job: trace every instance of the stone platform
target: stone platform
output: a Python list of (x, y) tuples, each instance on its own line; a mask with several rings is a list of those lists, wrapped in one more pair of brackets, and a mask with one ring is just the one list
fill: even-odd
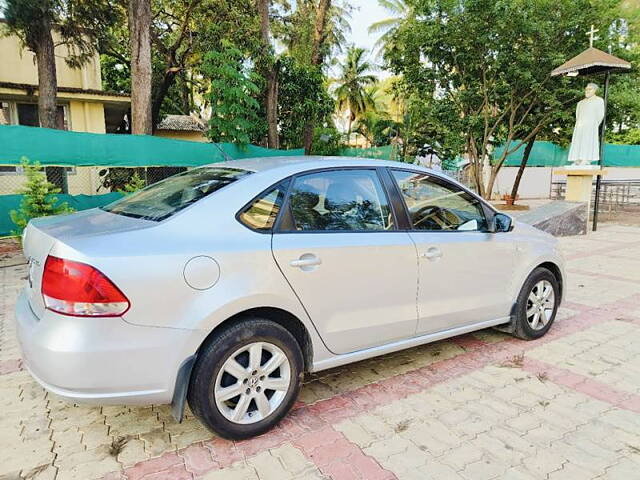
[(588, 204), (580, 202), (552, 201), (532, 210), (517, 216), (517, 220), (534, 226), (555, 236), (564, 236), (581, 235), (586, 234), (587, 230), (588, 210)]

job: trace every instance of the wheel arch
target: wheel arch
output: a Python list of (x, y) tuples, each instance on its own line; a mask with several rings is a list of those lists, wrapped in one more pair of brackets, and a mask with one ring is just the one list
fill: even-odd
[(276, 307), (254, 307), (238, 312), (216, 325), (203, 340), (198, 348), (198, 350), (214, 336), (223, 329), (241, 322), (251, 317), (258, 317), (270, 320), (280, 325), (292, 334), (300, 346), (303, 354), (304, 364), (304, 370), (309, 371), (313, 363), (313, 343), (310, 335), (305, 325), (297, 316), (286, 310)]
[(560, 267), (555, 263), (551, 261), (546, 261), (533, 268), (529, 274), (530, 275), (535, 269), (540, 268), (545, 268), (551, 272), (555, 277), (558, 282), (558, 284), (560, 291), (560, 297), (562, 300), (564, 293), (564, 281), (562, 271)]
[(538, 268), (545, 268), (551, 272), (557, 280), (560, 291), (560, 299), (563, 300), (564, 290), (564, 282), (563, 269), (559, 263), (549, 259), (540, 260), (540, 259), (529, 266), (526, 270), (521, 280), (517, 285), (517, 289), (514, 293), (514, 298), (509, 315), (510, 321), (506, 324), (494, 327), (494, 329), (507, 333), (513, 333), (517, 304), (516, 300), (522, 286), (532, 273)]
[(270, 320), (280, 325), (292, 334), (300, 346), (303, 354), (304, 372), (309, 372), (313, 364), (313, 343), (309, 333), (303, 322), (296, 316), (286, 310), (275, 307), (254, 307), (235, 313), (215, 326), (202, 341), (195, 352), (183, 362), (179, 369), (174, 390), (171, 406), (174, 419), (181, 424), (183, 419), (188, 387), (192, 370), (200, 350), (212, 337), (224, 329), (241, 322), (250, 317), (258, 317)]

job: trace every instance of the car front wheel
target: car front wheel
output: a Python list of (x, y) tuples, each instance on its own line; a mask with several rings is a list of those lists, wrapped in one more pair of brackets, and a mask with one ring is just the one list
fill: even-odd
[(560, 294), (558, 282), (554, 274), (546, 268), (537, 267), (529, 276), (525, 282), (519, 295), (516, 307), (516, 314), (514, 335), (522, 339), (529, 340), (539, 338), (546, 334), (555, 319), (560, 300)]
[(191, 410), (210, 430), (223, 437), (231, 439), (242, 439), (261, 434), (273, 427), (291, 408), (297, 397), (301, 385), (303, 366), (303, 359), (300, 347), (291, 333), (280, 325), (265, 319), (253, 318), (242, 321), (224, 329), (209, 340), (200, 351), (191, 378), (188, 393), (188, 400)]

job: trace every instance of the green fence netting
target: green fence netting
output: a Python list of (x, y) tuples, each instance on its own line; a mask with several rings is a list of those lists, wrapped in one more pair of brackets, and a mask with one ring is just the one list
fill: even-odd
[(373, 158), (384, 160), (397, 160), (397, 148), (393, 145), (387, 145), (385, 146), (366, 148), (345, 148), (339, 151), (339, 155), (342, 156)]
[[(112, 202), (123, 196), (118, 191), (105, 194), (97, 195), (79, 195), (57, 194), (54, 196), (58, 199), (58, 203), (66, 202), (69, 206), (75, 210), (83, 210), (102, 206)], [(0, 195), (0, 236), (4, 236), (11, 235), (16, 228), (10, 217), (11, 210), (18, 210), (22, 199), (22, 195), (16, 194), (14, 195)]]
[(302, 155), (304, 149), (286, 150), (275, 150), (252, 145), (241, 147), (228, 143), (213, 144), (171, 139), (142, 135), (99, 134), (56, 130), (42, 128), (10, 125), (0, 127), (0, 165), (18, 165), (22, 157), (26, 157), (31, 161), (37, 161), (44, 165), (71, 166), (113, 166), (132, 167), (155, 166), (194, 167), (225, 160), (222, 150), (231, 158), (236, 159), (255, 157)]
[[(537, 167), (560, 166), (567, 165), (568, 150), (550, 142), (546, 141), (536, 141), (532, 149), (527, 165)], [(629, 167), (640, 167), (640, 145), (605, 144), (604, 151), (604, 166)], [(507, 166), (520, 166), (525, 148), (523, 144), (518, 150), (508, 155), (504, 165)], [(500, 158), (504, 150), (504, 147), (497, 147), (492, 155), (494, 159)]]

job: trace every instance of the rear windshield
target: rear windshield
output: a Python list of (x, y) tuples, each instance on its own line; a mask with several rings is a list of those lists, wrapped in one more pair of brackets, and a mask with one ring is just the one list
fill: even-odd
[(170, 216), (242, 177), (252, 173), (246, 170), (228, 168), (200, 167), (165, 179), (142, 190), (103, 207), (107, 212), (149, 220), (160, 221)]

